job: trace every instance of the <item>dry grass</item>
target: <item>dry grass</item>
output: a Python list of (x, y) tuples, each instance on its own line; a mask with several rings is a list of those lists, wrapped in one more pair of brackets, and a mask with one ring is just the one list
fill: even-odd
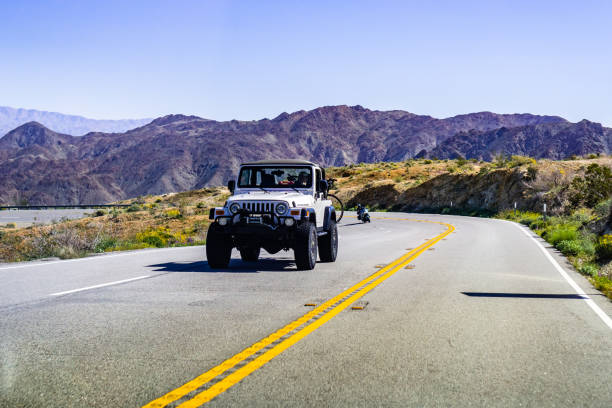
[(0, 229), (0, 261), (9, 262), (51, 257), (70, 258), (84, 256), (90, 253), (164, 246), (192, 245), (204, 243), (209, 222), (208, 217), (209, 208), (223, 204), (230, 194), (225, 188), (208, 188), (189, 192), (141, 197), (120, 202), (133, 205), (126, 210), (97, 211), (90, 217), (44, 226), (36, 226), (19, 229)]

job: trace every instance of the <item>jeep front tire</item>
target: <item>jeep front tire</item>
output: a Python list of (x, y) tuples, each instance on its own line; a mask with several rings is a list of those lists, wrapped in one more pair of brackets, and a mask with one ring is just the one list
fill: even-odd
[(313, 270), (316, 264), (317, 252), (317, 234), (315, 225), (309, 221), (298, 225), (296, 230), (294, 251), (295, 255), (295, 260), (298, 270)]
[(208, 263), (211, 268), (218, 268), (223, 269), (228, 267), (231, 257), (232, 246), (232, 241), (231, 237), (223, 232), (221, 227), (217, 223), (213, 222), (210, 226), (208, 230), (206, 244), (206, 254)]

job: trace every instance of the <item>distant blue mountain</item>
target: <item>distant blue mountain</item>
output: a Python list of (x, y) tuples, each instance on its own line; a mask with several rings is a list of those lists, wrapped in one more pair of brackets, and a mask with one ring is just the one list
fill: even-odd
[(0, 106), (0, 138), (12, 130), (26, 123), (34, 121), (42, 124), (46, 127), (56, 132), (76, 136), (81, 136), (90, 132), (94, 131), (110, 133), (121, 133), (134, 128), (142, 126), (152, 121), (150, 118), (140, 119), (104, 120), (89, 119), (81, 116), (69, 115), (54, 112), (50, 112), (27, 109), (18, 109)]

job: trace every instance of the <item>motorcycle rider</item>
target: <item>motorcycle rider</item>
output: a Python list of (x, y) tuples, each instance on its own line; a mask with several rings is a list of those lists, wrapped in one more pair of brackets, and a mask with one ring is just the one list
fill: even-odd
[(366, 208), (359, 203), (357, 205), (357, 217), (360, 221), (363, 212), (364, 210)]

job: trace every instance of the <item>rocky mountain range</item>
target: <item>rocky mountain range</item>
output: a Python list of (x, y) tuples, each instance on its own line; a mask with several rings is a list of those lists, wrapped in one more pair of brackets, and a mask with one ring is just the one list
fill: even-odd
[(224, 185), (235, 172), (241, 162), (260, 159), (287, 158), (302, 158), (315, 161), (325, 166), (337, 166), (360, 162), (397, 161), (419, 156), (489, 158), (498, 153), (560, 158), (575, 154), (610, 153), (612, 131), (598, 124), (586, 121), (571, 123), (559, 117), (524, 114), (505, 115), (486, 112), (475, 113), (440, 119), (399, 111), (374, 111), (358, 106), (327, 106), (308, 111), (281, 114), (272, 120), (218, 122), (193, 116), (171, 115), (155, 119), (150, 123), (123, 133), (91, 133), (78, 137), (57, 133), (36, 122), (27, 123), (10, 132), (0, 140), (0, 203), (12, 204), (18, 201), (34, 204), (101, 203), (135, 196), (188, 190), (211, 185)]
[(511, 128), (503, 127), (498, 129), (483, 131), (473, 129), (469, 131), (463, 131), (447, 139), (433, 149), (423, 152), (419, 156), (423, 157), (454, 158), (462, 157), (469, 158), (475, 158), (489, 161), (498, 155), (506, 155), (511, 154), (529, 156), (536, 158), (563, 159), (573, 155), (578, 156), (588, 153), (608, 153), (612, 151), (612, 129), (604, 127), (598, 123), (583, 120), (577, 123), (564, 122), (522, 126)]
[(0, 138), (10, 131), (23, 124), (30, 122), (35, 121), (57, 132), (77, 136), (83, 135), (92, 131), (113, 133), (118, 132), (123, 132), (143, 125), (152, 121), (152, 119), (101, 120), (91, 119), (80, 116), (72, 115), (28, 109), (18, 109), (0, 106)]

